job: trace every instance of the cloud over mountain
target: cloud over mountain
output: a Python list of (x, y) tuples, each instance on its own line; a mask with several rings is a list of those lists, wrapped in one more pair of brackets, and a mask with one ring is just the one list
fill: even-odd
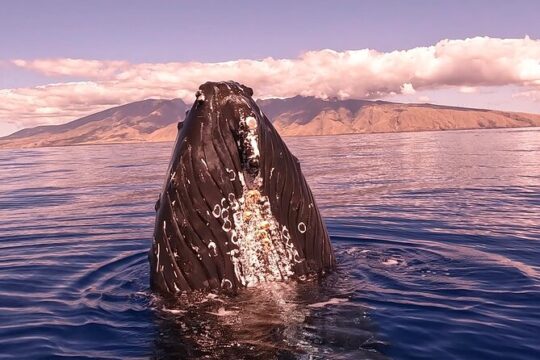
[(110, 61), (75, 59), (12, 60), (10, 66), (33, 71), (52, 78), (56, 83), (37, 87), (0, 90), (0, 121), (15, 120), (21, 127), (36, 124), (56, 123), (69, 120), (106, 107), (147, 98), (181, 98), (188, 102), (192, 101), (193, 93), (202, 82), (233, 79), (254, 88), (256, 97), (263, 98), (302, 95), (323, 98), (341, 98), (373, 99), (395, 94), (411, 94), (417, 91), (450, 87), (455, 87), (465, 93), (473, 93), (475, 87), (514, 85), (520, 89), (516, 95), (538, 101), (537, 93), (540, 89), (540, 41), (526, 37), (522, 39), (503, 39), (484, 37), (477, 37), (461, 40), (443, 40), (432, 46), (389, 52), (380, 52), (368, 49), (343, 51), (324, 50), (310, 51), (292, 59), (239, 60), (215, 63), (183, 62), (134, 64), (124, 61)]

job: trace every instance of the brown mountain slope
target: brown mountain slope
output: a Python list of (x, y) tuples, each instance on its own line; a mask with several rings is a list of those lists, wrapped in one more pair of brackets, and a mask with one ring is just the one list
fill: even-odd
[(64, 124), (59, 125), (41, 126), (22, 130), (0, 139), (0, 147), (28, 147), (51, 146), (82, 144), (95, 144), (125, 142), (136, 142), (147, 141), (157, 136), (169, 125), (176, 127), (177, 122), (183, 119), (187, 106), (181, 99), (165, 100), (150, 99), (116, 107)]
[(384, 102), (379, 101), (375, 102), (352, 100), (341, 101), (335, 100), (327, 101), (309, 98), (312, 108), (306, 109), (296, 106), (298, 100), (292, 101), (288, 109), (283, 103), (296, 98), (277, 101), (275, 99), (259, 102), (266, 114), (273, 113), (273, 124), (280, 133), (285, 136), (327, 135), (354, 133), (371, 133), (468, 129), (540, 126), (540, 115), (454, 107), (425, 104), (403, 104)]
[[(259, 100), (258, 103), (280, 133), (285, 136), (328, 135), (354, 133), (393, 132), (465, 129), (519, 127), (540, 126), (540, 115), (433, 105), (429, 104), (402, 104), (379, 101), (353, 100), (324, 100), (311, 97), (296, 96), (292, 98)], [(0, 147), (26, 147), (127, 142), (142, 142), (171, 141), (175, 139), (177, 132), (177, 122), (182, 120), (188, 107), (182, 100), (147, 100), (128, 104), (100, 112), (65, 124), (53, 126), (44, 126), (22, 130), (11, 135), (0, 139)]]

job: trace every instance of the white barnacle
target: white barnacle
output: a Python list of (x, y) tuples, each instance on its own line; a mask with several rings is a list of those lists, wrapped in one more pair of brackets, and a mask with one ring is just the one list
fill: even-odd
[(202, 158), (200, 159), (203, 164), (206, 168), (208, 170), (209, 169), (207, 164), (205, 160)]
[(234, 229), (230, 231), (230, 238), (231, 242), (235, 245), (238, 245), (238, 239), (236, 229), (235, 231)]
[(295, 249), (293, 253), (293, 258), (296, 263), (302, 263), (300, 262), (304, 261), (304, 259), (300, 257), (300, 256), (297, 250)]
[(226, 168), (226, 170), (230, 177), (230, 181), (234, 181), (236, 179), (236, 175), (235, 171), (230, 169)]
[(232, 225), (229, 219), (225, 219), (224, 224), (223, 222), (222, 229), (226, 232), (227, 232), (231, 231), (232, 227)]
[(208, 248), (213, 251), (213, 256), (217, 256), (217, 252), (216, 243), (211, 240), (210, 241), (208, 244)]
[(221, 208), (219, 204), (216, 204), (213, 209), (212, 213), (215, 218), (219, 218), (221, 213)]
[(247, 116), (249, 117), (246, 117), (245, 121), (250, 130), (252, 130), (256, 128), (257, 126), (257, 122), (256, 118), (252, 116)]
[(228, 219), (229, 215), (229, 211), (228, 208), (223, 208), (221, 212), (221, 217), (224, 219)]
[(303, 234), (304, 233), (305, 233), (307, 229), (305, 224), (302, 222), (301, 221), (298, 225), (298, 231)]
[(289, 261), (294, 261), (294, 255), (291, 251), (287, 251), (287, 254)]
[(240, 253), (239, 249), (233, 249), (226, 253), (231, 256), (231, 258), (239, 257)]
[(240, 181), (242, 186), (245, 186), (246, 185), (244, 177), (242, 172), (239, 172), (238, 175)]
[[(227, 288), (232, 289), (233, 287), (233, 286), (232, 282), (228, 279), (224, 278), (223, 280), (222, 278), (221, 287), (223, 288)], [(228, 287), (225, 286), (228, 285)]]
[(250, 140), (253, 153), (253, 157), (258, 158), (260, 154), (259, 152), (258, 145), (258, 140), (257, 136), (252, 136)]
[(233, 215), (233, 219), (236, 226), (240, 226), (242, 223), (243, 218), (242, 217), (242, 213), (240, 212), (235, 212)]
[(290, 240), (290, 235), (288, 230), (286, 226), (283, 226), (282, 231), (282, 236), (288, 240)]

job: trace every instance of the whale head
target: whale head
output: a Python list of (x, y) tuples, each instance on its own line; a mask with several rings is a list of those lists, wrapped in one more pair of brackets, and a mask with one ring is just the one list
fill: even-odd
[(153, 243), (149, 254), (151, 286), (155, 291), (169, 295), (192, 290), (221, 290), (232, 291), (270, 281), (303, 280), (319, 276), (335, 268), (335, 259), (326, 228), (309, 187), (302, 173), (298, 159), (293, 156), (271, 123), (252, 98), (252, 89), (234, 82), (208, 82), (200, 86), (193, 105), (179, 131), (161, 194), (156, 207), (156, 217)]

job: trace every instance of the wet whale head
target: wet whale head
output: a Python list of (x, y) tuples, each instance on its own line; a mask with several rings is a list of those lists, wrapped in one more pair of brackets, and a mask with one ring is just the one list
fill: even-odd
[(293, 279), (304, 280), (322, 275), (335, 267), (335, 259), (327, 231), (309, 187), (302, 173), (299, 162), (291, 153), (282, 139), (252, 98), (252, 89), (234, 82), (209, 82), (200, 86), (194, 103), (179, 131), (161, 194), (156, 206), (156, 217), (153, 241), (149, 256), (151, 285), (154, 290), (168, 295), (191, 290), (215, 289), (231, 291), (265, 282)]

